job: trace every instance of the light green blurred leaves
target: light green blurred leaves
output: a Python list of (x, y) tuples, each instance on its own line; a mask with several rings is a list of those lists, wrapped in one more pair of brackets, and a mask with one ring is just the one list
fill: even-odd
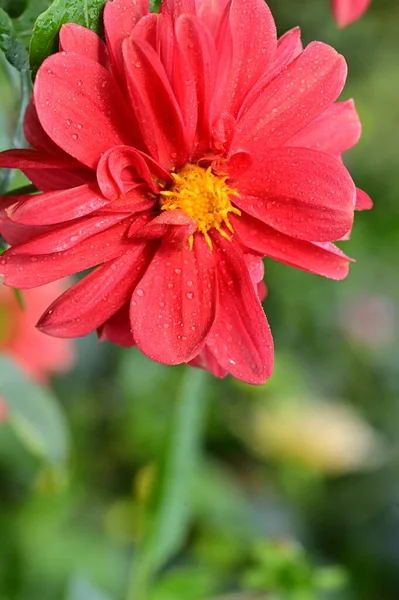
[(76, 23), (99, 33), (101, 29), (101, 13), (106, 0), (54, 0), (50, 7), (42, 14), (37, 19), (34, 26), (30, 47), (30, 63), (33, 73), (35, 73), (47, 56), (57, 51), (57, 39), (59, 31), (62, 25), (69, 22)]
[(64, 416), (57, 399), (49, 389), (32, 382), (15, 363), (5, 356), (0, 356), (0, 394), (4, 398), (9, 409), (9, 420), (10, 424), (24, 445), (33, 453), (55, 466), (63, 466), (68, 458), (69, 448), (69, 437), (67, 425)]
[(89, 582), (85, 579), (80, 577), (74, 577), (70, 582), (67, 592), (66, 600), (111, 600), (110, 597), (105, 594), (101, 591), (96, 588)]

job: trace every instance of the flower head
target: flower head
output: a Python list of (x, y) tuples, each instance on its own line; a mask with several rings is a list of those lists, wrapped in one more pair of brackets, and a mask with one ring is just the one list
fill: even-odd
[(352, 23), (361, 17), (369, 7), (371, 0), (331, 0), (332, 8), (336, 21), (340, 27), (344, 27)]
[[(50, 306), (37, 326), (50, 335), (64, 337), (82, 336), (97, 329), (99, 337), (125, 346), (136, 344), (150, 359), (169, 364), (187, 362), (210, 369), (217, 377), (230, 373), (247, 382), (262, 383), (272, 374), (273, 341), (260, 301), (264, 295), (262, 256), (268, 256), (305, 270), (339, 280), (347, 275), (349, 260), (333, 243), (351, 230), (357, 191), (341, 159), (341, 153), (357, 143), (361, 127), (352, 100), (335, 104), (347, 77), (344, 58), (327, 45), (315, 41), (303, 50), (297, 28), (277, 40), (275, 24), (264, 0), (234, 0), (224, 1), (164, 0), (159, 14), (149, 13), (146, 0), (114, 0), (104, 5), (105, 44), (93, 33), (75, 24), (63, 25), (60, 34), (60, 52), (45, 60), (36, 77), (33, 100), (25, 117), (25, 134), (33, 150), (8, 151), (0, 155), (0, 166), (21, 169), (43, 193), (8, 200), (5, 234), (13, 228), (13, 246), (3, 255), (0, 265), (7, 284), (23, 288), (35, 287), (73, 273), (96, 267)], [(364, 208), (369, 202), (367, 195), (358, 193)]]

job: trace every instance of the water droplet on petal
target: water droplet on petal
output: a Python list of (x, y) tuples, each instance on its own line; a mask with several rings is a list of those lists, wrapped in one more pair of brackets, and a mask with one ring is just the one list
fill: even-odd
[(136, 294), (140, 297), (142, 297), (144, 295), (144, 291), (140, 288), (136, 290)]

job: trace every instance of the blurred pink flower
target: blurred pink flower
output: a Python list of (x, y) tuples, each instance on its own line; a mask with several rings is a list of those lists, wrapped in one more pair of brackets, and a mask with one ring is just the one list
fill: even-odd
[(1, 396), (0, 399), (0, 424), (6, 419), (7, 413), (7, 407), (3, 398)]
[[(30, 289), (23, 292), (24, 309), (20, 306), (13, 290), (1, 285), (0, 292), (0, 350), (8, 354), (33, 378), (41, 382), (46, 382), (51, 373), (67, 371), (73, 364), (75, 356), (74, 344), (72, 340), (52, 338), (41, 333), (35, 326), (44, 309), (67, 288), (67, 282), (63, 280), (54, 282), (36, 289)], [(4, 416), (4, 405), (0, 397), (0, 421)]]
[(340, 27), (345, 27), (360, 18), (365, 13), (371, 2), (371, 0), (331, 0), (332, 8), (335, 19)]

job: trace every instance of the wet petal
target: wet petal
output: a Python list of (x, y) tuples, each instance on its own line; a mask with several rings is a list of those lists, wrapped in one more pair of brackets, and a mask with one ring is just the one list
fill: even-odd
[(104, 264), (87, 275), (67, 291), (50, 306), (41, 318), (37, 326), (44, 333), (58, 337), (76, 337), (86, 335), (101, 325), (123, 306), (129, 299), (136, 283), (141, 277), (152, 255), (146, 249), (146, 244), (141, 243), (134, 246), (118, 258)]
[(291, 138), (286, 144), (287, 146), (312, 148), (320, 151), (339, 156), (345, 151), (351, 148), (359, 141), (361, 133), (361, 124), (353, 100), (343, 101), (332, 105), (317, 118)]
[(217, 302), (217, 289), (214, 257), (201, 234), (195, 238), (193, 250), (186, 248), (178, 250), (168, 245), (163, 245), (155, 256), (144, 276), (133, 293), (131, 308), (131, 321), (133, 337), (141, 350), (152, 359), (165, 364), (177, 364), (190, 361), (202, 348), (215, 319)]
[(39, 70), (35, 81), (34, 94), (36, 109), (43, 128), (53, 141), (66, 152), (91, 168), (96, 168), (98, 161), (103, 153), (113, 146), (122, 144), (133, 145), (140, 142), (137, 136), (128, 109), (112, 75), (102, 66), (89, 58), (73, 53), (58, 53), (47, 58)]
[(217, 267), (219, 291), (219, 302), (218, 315), (207, 341), (207, 345), (221, 367), (239, 379), (248, 383), (263, 384), (270, 376), (273, 369), (273, 342), (269, 326), (253, 284), (250, 278), (243, 254), (236, 245), (217, 235), (212, 238), (218, 257)]
[(81, 217), (91, 213), (106, 205), (109, 201), (101, 193), (97, 186), (92, 184), (85, 184), (75, 188), (39, 194), (29, 196), (15, 197), (16, 204), (9, 210), (10, 218), (17, 223), (29, 225), (52, 225)]
[(239, 238), (244, 246), (262, 254), (291, 266), (313, 273), (337, 280), (343, 279), (347, 276), (351, 260), (339, 248), (328, 242), (319, 244), (296, 239), (290, 236), (285, 235), (257, 220), (244, 214), (240, 217), (233, 216), (231, 220), (235, 233)]
[(283, 144), (330, 106), (337, 98), (341, 92), (345, 82), (347, 70), (344, 58), (328, 45), (318, 42), (313, 42), (285, 69), (266, 86), (264, 90), (259, 90), (258, 98), (239, 120), (231, 151), (244, 150), (256, 153), (261, 149), (277, 147)]
[(108, 59), (106, 46), (99, 36), (94, 32), (76, 23), (69, 23), (62, 25), (59, 35), (60, 51), (70, 52), (74, 52), (91, 59), (107, 68), (108, 64)]
[(311, 241), (334, 241), (343, 236), (352, 227), (355, 192), (355, 187), (345, 167), (339, 159), (326, 154), (303, 148), (282, 148), (268, 151), (262, 156), (257, 156), (257, 161), (243, 174), (238, 178), (236, 187), (242, 196), (233, 200), (241, 209), (281, 232), (296, 238)]
[(132, 243), (126, 236), (127, 229), (131, 223), (131, 219), (127, 219), (105, 231), (91, 237), (66, 251), (37, 256), (18, 252), (18, 246), (9, 249), (0, 257), (0, 275), (4, 276), (6, 285), (23, 289), (40, 286), (98, 265), (118, 257), (127, 251)]

